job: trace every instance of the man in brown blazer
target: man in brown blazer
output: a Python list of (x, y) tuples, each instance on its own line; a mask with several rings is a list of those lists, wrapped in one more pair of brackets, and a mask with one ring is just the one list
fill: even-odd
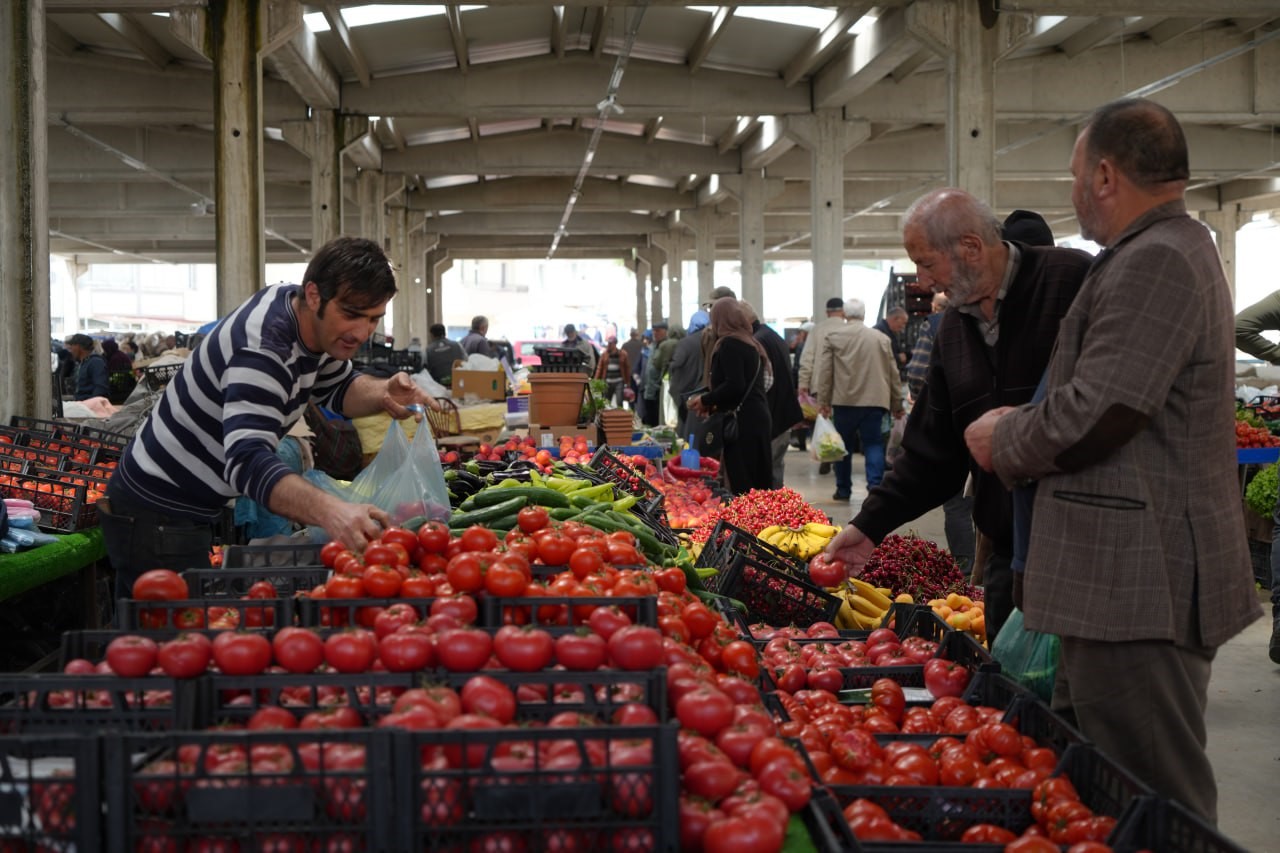
[(978, 464), (995, 471), (1007, 485), (1038, 480), (1023, 597), (1026, 627), (1060, 635), (1072, 702), (1082, 729), (1099, 747), (1165, 796), (1176, 798), (1213, 822), (1218, 794), (1207, 755), (1204, 716), (1212, 661), (1218, 647), (1259, 616), (1238, 494), (1233, 425), (1233, 312), (1231, 298), (1210, 233), (1187, 215), (1183, 198), (1189, 172), (1185, 139), (1174, 115), (1152, 101), (1127, 99), (1099, 107), (1078, 138), (1072, 155), (1073, 201), (1083, 236), (1104, 246), (1061, 325), (1042, 404), (992, 410), (967, 428), (965, 438)]

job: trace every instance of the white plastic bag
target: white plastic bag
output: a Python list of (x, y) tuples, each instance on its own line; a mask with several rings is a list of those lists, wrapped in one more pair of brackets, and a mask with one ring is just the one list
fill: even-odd
[(830, 419), (820, 413), (815, 420), (810, 446), (811, 458), (819, 462), (831, 462), (840, 461), (849, 454), (841, 436)]

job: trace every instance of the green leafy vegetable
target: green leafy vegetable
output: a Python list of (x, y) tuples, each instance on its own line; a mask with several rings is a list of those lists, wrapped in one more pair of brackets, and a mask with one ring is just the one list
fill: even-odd
[(1245, 498), (1246, 504), (1252, 511), (1265, 518), (1270, 518), (1276, 506), (1278, 494), (1280, 490), (1280, 471), (1277, 464), (1272, 464), (1259, 471), (1250, 481), (1245, 492)]

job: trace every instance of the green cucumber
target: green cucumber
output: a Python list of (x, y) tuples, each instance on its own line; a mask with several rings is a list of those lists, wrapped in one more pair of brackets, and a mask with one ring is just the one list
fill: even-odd
[(485, 523), (485, 526), (491, 530), (506, 532), (516, 527), (518, 522), (516, 514), (509, 514), (498, 519)]
[(641, 550), (654, 561), (660, 563), (662, 559), (674, 553), (674, 549), (662, 543), (647, 530), (639, 531), (617, 521), (618, 515), (608, 516), (598, 513), (587, 513), (581, 519), (584, 523), (612, 533), (621, 530), (632, 533), (635, 537)]
[(573, 518), (580, 514), (582, 511), (575, 507), (559, 507), (549, 510), (549, 516), (554, 520), (565, 521)]
[(465, 528), (475, 524), (485, 524), (515, 513), (527, 503), (527, 498), (523, 496), (516, 496), (504, 502), (489, 506), (470, 510), (457, 513), (450, 518), (448, 525), (451, 529)]
[(405, 530), (416, 533), (420, 527), (428, 521), (426, 516), (418, 515), (407, 520), (400, 526)]
[(552, 489), (527, 485), (516, 485), (512, 486), (496, 486), (477, 492), (474, 498), (474, 507), (485, 507), (506, 501), (517, 496), (525, 497), (529, 505), (564, 508), (570, 506), (570, 499), (564, 494)]

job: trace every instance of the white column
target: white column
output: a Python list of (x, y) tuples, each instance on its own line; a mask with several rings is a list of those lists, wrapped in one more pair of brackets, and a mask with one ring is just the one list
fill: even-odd
[(0, 4), (0, 126), (7, 128), (6, 140), (0, 147), (0, 264), (0, 310), (5, 318), (5, 334), (0, 337), (0, 419), (7, 424), (11, 415), (46, 418), (52, 416), (52, 384), (50, 352), (46, 71), (44, 0)]
[(649, 327), (647, 316), (647, 310), (648, 302), (646, 298), (647, 288), (647, 264), (637, 252), (637, 256), (628, 262), (628, 266), (634, 271), (636, 292), (636, 327), (642, 330)]
[(983, 26), (977, 2), (959, 2), (952, 6), (954, 25), (953, 49), (949, 58), (948, 111), (947, 132), (950, 182), (997, 209), (994, 154), (995, 141), (994, 70), (997, 53), (998, 28)]
[(1198, 217), (1215, 231), (1217, 245), (1225, 275), (1234, 302), (1236, 290), (1236, 272), (1237, 232), (1247, 218), (1241, 214), (1238, 205), (1226, 209), (1201, 211)]
[(385, 220), (383, 214), (384, 181), (382, 172), (367, 169), (360, 171), (357, 182), (360, 213), (360, 236), (375, 242), (381, 246), (385, 246)]
[(740, 193), (739, 225), (742, 286), (741, 298), (759, 308), (763, 303), (763, 260), (765, 235), (764, 224), (765, 179), (762, 169), (746, 169), (741, 176)]
[(695, 235), (695, 254), (697, 269), (697, 289), (699, 306), (709, 301), (711, 291), (715, 288), (714, 273), (716, 242), (716, 236), (721, 217), (715, 211), (708, 209), (700, 209), (690, 219), (693, 224)]
[(388, 253), (394, 271), (397, 284), (397, 295), (391, 306), (393, 317), (392, 332), (397, 350), (407, 348), (411, 338), (411, 321), (414, 311), (413, 286), (408, 277), (408, 210), (403, 207), (391, 207), (386, 216), (389, 249)]

